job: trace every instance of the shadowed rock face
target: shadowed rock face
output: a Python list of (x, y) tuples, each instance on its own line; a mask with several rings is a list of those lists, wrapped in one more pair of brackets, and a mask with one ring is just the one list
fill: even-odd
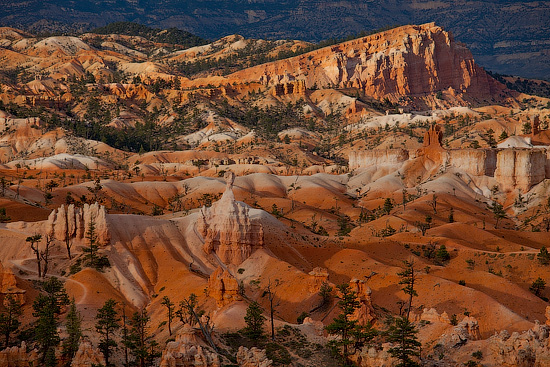
[(204, 239), (204, 250), (207, 254), (215, 253), (224, 264), (239, 265), (250, 256), (254, 248), (263, 247), (263, 229), (261, 224), (255, 223), (250, 220), (249, 212), (249, 208), (246, 204), (236, 201), (232, 189), (234, 176), (231, 172), (227, 177), (227, 187), (221, 199), (215, 203), (209, 208), (203, 208), (200, 212), (200, 216), (197, 224), (198, 230)]

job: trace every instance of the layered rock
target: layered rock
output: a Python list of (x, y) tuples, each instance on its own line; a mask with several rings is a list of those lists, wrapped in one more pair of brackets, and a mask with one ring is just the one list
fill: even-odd
[(463, 170), (469, 174), (475, 176), (494, 176), (497, 163), (497, 151), (493, 149), (462, 149), (458, 150), (449, 150), (445, 156), (443, 165), (449, 165)]
[(96, 202), (93, 205), (85, 204), (83, 208), (79, 208), (71, 204), (66, 208), (62, 204), (58, 209), (54, 209), (49, 216), (46, 225), (46, 234), (60, 241), (64, 242), (73, 239), (83, 239), (89, 231), (91, 224), (93, 221), (98, 243), (104, 245), (110, 243), (110, 235), (109, 224), (107, 218), (106, 208)]
[(26, 291), (17, 287), (17, 280), (11, 268), (4, 268), (0, 262), (0, 275), (1, 283), (0, 293), (3, 297), (3, 301), (4, 305), (8, 305), (8, 301), (7, 297), (13, 297), (19, 304), (24, 305), (25, 303), (25, 295)]
[(236, 356), (239, 367), (267, 367), (272, 365), (273, 361), (267, 358), (265, 350), (261, 350), (255, 347), (249, 349), (243, 346), (240, 346)]
[(162, 353), (160, 367), (221, 367), (221, 362), (218, 354), (211, 352), (201, 346), (193, 328), (189, 325), (185, 325), (182, 331), (177, 336), (175, 341), (169, 342), (167, 343), (166, 347)]
[(495, 172), (495, 178), (503, 191), (511, 191), (517, 188), (524, 192), (528, 191), (531, 187), (541, 182), (546, 176), (546, 167), (547, 163), (546, 152), (541, 149), (505, 149), (497, 152), (497, 166)]
[(287, 95), (305, 95), (306, 89), (305, 82), (302, 80), (298, 80), (296, 81), (291, 81), (283, 83), (277, 84), (273, 87), (272, 93), (274, 96), (279, 97)]
[(533, 328), (523, 333), (515, 332), (511, 335), (505, 330), (495, 335), (489, 339), (489, 346), (496, 364), (500, 366), (511, 367), (519, 367), (546, 366), (550, 365), (549, 327), (545, 325), (539, 325), (537, 322)]
[(71, 363), (71, 367), (92, 367), (101, 365), (105, 365), (105, 360), (103, 355), (98, 348), (95, 348), (90, 341), (86, 338), (81, 338), (78, 349)]
[(411, 314), (411, 319), (414, 321), (427, 321), (431, 323), (443, 323), (451, 325), (450, 318), (446, 312), (439, 314), (436, 309), (432, 308), (428, 309), (424, 308), (422, 313), (419, 315), (415, 315)]
[(208, 292), (209, 296), (215, 299), (218, 307), (222, 307), (235, 301), (238, 301), (242, 299), (239, 293), (239, 285), (237, 280), (228, 271), (218, 267), (216, 271), (210, 275), (208, 282)]
[(326, 268), (316, 267), (308, 274), (311, 276), (311, 280), (309, 289), (311, 293), (315, 293), (319, 291), (323, 283), (328, 283), (329, 275), (328, 271)]
[(388, 98), (397, 102), (401, 96), (420, 97), (440, 91), (449, 91), (449, 95), (457, 96), (466, 94), (470, 97), (482, 99), (491, 98), (504, 88), (475, 63), (471, 53), (465, 46), (454, 41), (453, 37), (441, 28), (431, 23), (422, 25), (409, 25), (324, 48), (295, 57), (261, 65), (232, 74), (231, 79), (253, 82), (259, 81), (267, 85), (276, 85), (287, 80), (303, 80), (307, 88), (321, 87), (353, 87), (362, 89), (366, 94), (377, 99)]
[(197, 223), (197, 229), (204, 239), (204, 244), (203, 249), (208, 254), (215, 253), (224, 264), (230, 264), (239, 265), (251, 255), (253, 249), (263, 247), (264, 241), (263, 229), (261, 224), (251, 221), (249, 213), (249, 208), (246, 204), (236, 201), (232, 189), (234, 178), (233, 172), (226, 174), (227, 186), (222, 198), (210, 207), (201, 209)]
[(445, 151), (442, 145), (443, 132), (439, 125), (433, 124), (424, 135), (423, 144), (422, 148), (419, 149), (416, 154), (417, 157), (425, 157), (435, 162), (441, 162), (443, 154)]
[(15, 346), (7, 348), (1, 351), (0, 352), (0, 366), (5, 367), (26, 367), (35, 365), (38, 363), (39, 357), (38, 351), (34, 349), (29, 352), (27, 350), (26, 342), (22, 342), (20, 347)]
[(354, 319), (358, 321), (361, 325), (365, 325), (373, 322), (376, 318), (375, 312), (373, 307), (371, 298), (372, 290), (367, 286), (365, 281), (356, 279), (352, 279), (350, 282), (350, 289), (356, 293), (357, 298), (360, 303), (359, 307), (355, 310), (352, 316)]
[(450, 331), (443, 334), (439, 339), (438, 343), (447, 348), (454, 348), (462, 346), (470, 340), (477, 340), (481, 339), (481, 335), (479, 329), (479, 325), (477, 321), (474, 317), (467, 316)]
[(354, 169), (374, 166), (389, 165), (395, 165), (403, 163), (409, 159), (409, 152), (404, 149), (387, 149), (385, 150), (376, 150), (354, 151), (350, 152), (349, 157), (349, 168), (353, 170)]

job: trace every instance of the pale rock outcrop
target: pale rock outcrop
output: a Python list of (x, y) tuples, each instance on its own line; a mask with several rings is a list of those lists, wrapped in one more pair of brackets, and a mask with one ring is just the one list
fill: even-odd
[(216, 202), (209, 208), (201, 208), (197, 222), (197, 229), (204, 239), (204, 244), (203, 249), (208, 254), (215, 253), (224, 264), (230, 264), (239, 265), (250, 256), (254, 249), (263, 247), (264, 241), (263, 229), (260, 223), (256, 223), (251, 220), (249, 214), (249, 208), (246, 204), (236, 201), (232, 189), (234, 178), (234, 174), (230, 172), (226, 175), (227, 186), (225, 191), (220, 200)]
[(439, 339), (438, 343), (447, 348), (454, 348), (459, 347), (467, 343), (468, 340), (477, 340), (481, 339), (481, 335), (479, 330), (479, 326), (477, 320), (473, 317), (467, 316), (450, 331), (443, 334)]
[(97, 203), (91, 204), (85, 204), (83, 208), (79, 208), (71, 204), (66, 207), (62, 204), (58, 209), (54, 209), (50, 214), (46, 223), (46, 235), (53, 236), (56, 240), (64, 242), (73, 239), (81, 240), (85, 237), (93, 220), (98, 243), (102, 245), (110, 244), (110, 232), (106, 209), (107, 208)]
[(443, 132), (440, 126), (436, 124), (432, 124), (432, 125), (424, 135), (423, 144), (422, 148), (418, 149), (416, 153), (416, 157), (424, 157), (431, 160), (435, 162), (442, 162), (443, 155), (445, 150), (442, 146)]
[(537, 322), (533, 328), (522, 333), (515, 332), (511, 335), (505, 330), (493, 336), (489, 339), (489, 346), (494, 359), (497, 365), (507, 367), (540, 367), (550, 365), (549, 327), (545, 325), (541, 325)]
[(306, 89), (305, 80), (298, 80), (296, 81), (291, 81), (283, 83), (277, 84), (273, 87), (272, 94), (277, 97), (288, 95), (305, 95)]
[(272, 360), (268, 359), (265, 350), (261, 350), (255, 347), (249, 349), (243, 346), (240, 346), (237, 353), (237, 362), (240, 367), (267, 367), (272, 365)]
[(355, 359), (358, 366), (365, 367), (369, 367), (373, 366), (380, 367), (391, 367), (395, 366), (397, 359), (391, 356), (389, 351), (392, 346), (392, 343), (383, 343), (380, 348), (374, 346), (364, 347), (360, 352)]
[(515, 189), (519, 189), (526, 193), (533, 186), (545, 179), (546, 175), (546, 152), (541, 149), (505, 149), (497, 152), (497, 163), (494, 176), (499, 185), (501, 190), (506, 191), (512, 191)]
[(98, 348), (95, 348), (90, 341), (86, 338), (81, 338), (78, 349), (71, 363), (71, 367), (92, 367), (98, 365), (105, 365), (105, 360), (103, 355)]
[(21, 342), (21, 346), (10, 347), (0, 351), (0, 366), (5, 367), (25, 367), (32, 366), (38, 363), (39, 357), (38, 350), (34, 349), (27, 353), (27, 347), (25, 342)]
[(367, 286), (365, 281), (356, 279), (350, 280), (350, 289), (355, 292), (360, 303), (360, 306), (354, 311), (353, 318), (358, 321), (361, 325), (365, 325), (374, 321), (376, 317), (371, 298), (372, 290)]
[(329, 275), (328, 271), (326, 268), (316, 267), (310, 273), (309, 271), (310, 279), (310, 284), (309, 291), (312, 293), (320, 292), (319, 291), (323, 283), (328, 283)]
[(239, 293), (239, 285), (237, 280), (228, 271), (218, 267), (210, 276), (208, 282), (208, 292), (209, 296), (215, 299), (218, 307), (222, 307), (235, 301), (238, 301), (242, 299)]
[(436, 309), (432, 308), (428, 309), (424, 308), (422, 314), (418, 315), (411, 313), (411, 321), (427, 321), (431, 323), (443, 323), (451, 325), (450, 318), (446, 312), (439, 314)]
[(446, 152), (444, 163), (445, 166), (452, 166), (462, 170), (473, 176), (494, 176), (497, 163), (497, 151), (493, 149), (459, 149), (455, 150), (450, 150)]
[(350, 152), (349, 157), (349, 166), (352, 171), (354, 169), (375, 166), (397, 165), (409, 160), (409, 152), (404, 149), (387, 149), (385, 150), (376, 150), (354, 151)]
[(180, 333), (176, 336), (176, 340), (167, 343), (166, 347), (162, 353), (160, 367), (220, 367), (221, 363), (219, 355), (208, 350), (200, 345), (201, 344), (199, 338), (195, 335), (195, 331), (191, 326), (186, 324)]

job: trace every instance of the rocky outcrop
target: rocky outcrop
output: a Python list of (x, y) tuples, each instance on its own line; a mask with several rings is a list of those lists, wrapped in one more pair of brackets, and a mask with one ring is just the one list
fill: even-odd
[(215, 299), (218, 307), (222, 307), (235, 301), (238, 301), (242, 299), (239, 293), (239, 285), (237, 280), (228, 271), (218, 267), (216, 271), (210, 275), (208, 282), (208, 292), (209, 296)]
[(5, 367), (23, 367), (34, 366), (38, 363), (39, 357), (38, 351), (34, 349), (29, 352), (27, 350), (26, 342), (22, 342), (21, 346), (18, 347), (16, 346), (4, 349), (5, 350), (0, 351), (0, 366)]
[(479, 330), (479, 326), (477, 321), (474, 317), (466, 316), (463, 320), (454, 327), (453, 327), (451, 331), (444, 333), (437, 342), (446, 348), (456, 348), (461, 346), (465, 344), (470, 340), (477, 340), (481, 339), (481, 335)]
[(25, 303), (25, 296), (26, 290), (20, 289), (17, 285), (17, 280), (11, 268), (5, 268), (0, 262), (0, 293), (3, 297), (3, 301), (4, 305), (8, 305), (8, 301), (7, 297), (13, 297), (19, 304), (24, 305)]
[(428, 309), (424, 308), (422, 314), (418, 315), (411, 313), (411, 321), (427, 321), (431, 323), (443, 323), (451, 325), (451, 322), (447, 313), (445, 312), (439, 314), (436, 309), (432, 308)]
[(352, 317), (360, 323), (358, 324), (365, 325), (371, 323), (376, 319), (376, 315), (373, 307), (371, 298), (372, 290), (367, 286), (365, 281), (356, 279), (352, 279), (350, 282), (350, 289), (356, 293), (358, 301), (360, 302), (360, 305), (353, 313)]
[(497, 365), (507, 367), (530, 367), (535, 366), (540, 367), (550, 365), (549, 327), (545, 325), (539, 325), (537, 322), (532, 329), (522, 333), (515, 332), (510, 335), (507, 331), (503, 331), (495, 335), (489, 339), (490, 350)]
[(421, 25), (409, 25), (324, 48), (295, 57), (261, 65), (232, 74), (231, 79), (253, 82), (259, 81), (267, 85), (276, 85), (285, 80), (303, 80), (307, 88), (340, 87), (352, 87), (361, 89), (368, 95), (380, 100), (387, 98), (396, 102), (403, 96), (419, 97), (443, 91), (459, 100), (462, 95), (482, 100), (496, 95), (505, 87), (493, 79), (475, 63), (471, 53), (465, 46), (456, 42), (450, 34), (432, 23)]
[(433, 124), (424, 135), (423, 146), (416, 153), (416, 157), (425, 157), (435, 162), (442, 162), (442, 156), (445, 151), (442, 145), (443, 132), (439, 125)]
[(391, 367), (395, 366), (397, 359), (392, 356), (389, 351), (392, 346), (392, 343), (383, 343), (380, 348), (374, 346), (364, 347), (355, 359), (358, 366), (365, 367), (375, 366), (378, 367)]
[(497, 166), (495, 172), (495, 178), (499, 184), (502, 191), (511, 191), (518, 188), (524, 192), (528, 191), (531, 187), (541, 182), (546, 176), (546, 167), (547, 163), (546, 152), (541, 149), (505, 149), (497, 153)]
[(93, 204), (85, 204), (83, 208), (79, 208), (71, 204), (66, 208), (62, 204), (58, 209), (54, 209), (49, 216), (46, 225), (46, 234), (53, 237), (58, 240), (64, 242), (73, 239), (84, 239), (88, 231), (93, 220), (98, 243), (104, 245), (110, 243), (110, 233), (106, 210), (104, 206), (100, 205), (97, 202)]
[(175, 341), (169, 342), (167, 343), (166, 347), (162, 353), (160, 367), (220, 367), (221, 363), (219, 355), (208, 350), (200, 345), (200, 341), (197, 337), (193, 328), (189, 325), (185, 325), (182, 331), (177, 336)]
[(497, 163), (497, 151), (493, 149), (461, 149), (457, 150), (450, 150), (446, 152), (444, 163), (445, 166), (451, 166), (456, 167), (474, 176), (494, 176)]
[(317, 267), (312, 270), (309, 274), (311, 276), (310, 281), (310, 285), (309, 289), (311, 293), (315, 293), (319, 291), (323, 283), (328, 283), (329, 275), (328, 270), (325, 268)]
[(232, 189), (234, 176), (231, 172), (226, 175), (227, 187), (221, 199), (208, 208), (203, 207), (200, 212), (197, 224), (197, 229), (204, 239), (204, 244), (203, 249), (208, 254), (215, 253), (224, 264), (230, 264), (239, 265), (251, 255), (253, 249), (263, 247), (264, 241), (263, 229), (261, 224), (251, 221), (249, 214), (249, 208), (246, 204), (236, 201)]
[(404, 149), (387, 149), (385, 150), (376, 150), (354, 151), (350, 152), (349, 157), (349, 168), (353, 170), (358, 168), (365, 167), (388, 165), (395, 165), (403, 163), (409, 159), (409, 152)]
[(240, 367), (267, 367), (272, 365), (272, 360), (268, 359), (265, 350), (261, 350), (255, 347), (249, 349), (243, 346), (240, 346), (237, 355), (237, 362)]
[(95, 348), (89, 340), (85, 338), (82, 338), (79, 343), (79, 347), (71, 363), (71, 367), (92, 367), (101, 365), (105, 365), (105, 360), (103, 355), (98, 348)]
[(306, 89), (304, 80), (296, 80), (298, 81), (293, 81), (277, 84), (273, 87), (272, 93), (275, 97), (279, 97), (287, 95), (305, 95)]

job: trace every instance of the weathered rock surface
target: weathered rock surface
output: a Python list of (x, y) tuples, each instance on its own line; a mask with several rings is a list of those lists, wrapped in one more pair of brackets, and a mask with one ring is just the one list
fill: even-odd
[(452, 35), (431, 23), (429, 24), (405, 26), (393, 29), (388, 31), (317, 50), (300, 56), (261, 65), (232, 74), (228, 77), (251, 82), (260, 81), (267, 85), (276, 85), (284, 81), (303, 80), (307, 88), (336, 86), (341, 87), (355, 87), (364, 90), (366, 94), (380, 100), (388, 98), (397, 102), (402, 95), (416, 97), (441, 91), (449, 91), (449, 95), (458, 97), (467, 93), (469, 97), (484, 99), (505, 88), (487, 75), (483, 69), (476, 65), (471, 54), (464, 45), (455, 42)]
[(497, 165), (495, 173), (495, 178), (501, 187), (501, 190), (507, 191), (511, 191), (517, 188), (524, 192), (528, 191), (531, 187), (541, 182), (546, 176), (546, 166), (547, 164), (545, 151), (541, 149), (505, 149), (497, 153)]
[(425, 134), (423, 141), (423, 146), (416, 153), (416, 157), (425, 157), (435, 162), (442, 162), (442, 156), (445, 151), (442, 145), (443, 132), (439, 125), (433, 124)]
[(84, 239), (88, 231), (93, 220), (98, 243), (104, 245), (108, 244), (111, 238), (108, 224), (106, 208), (96, 202), (93, 205), (85, 204), (83, 208), (76, 207), (71, 203), (66, 209), (64, 204), (51, 212), (46, 224), (46, 235), (52, 235), (56, 239), (63, 242), (73, 239)]
[(1, 283), (0, 293), (3, 297), (3, 302), (6, 306), (7, 302), (7, 296), (11, 296), (22, 305), (26, 304), (25, 303), (25, 295), (26, 291), (17, 287), (17, 280), (11, 268), (4, 268), (0, 262), (0, 275)]
[(216, 271), (210, 275), (208, 282), (208, 292), (209, 296), (215, 299), (218, 307), (222, 307), (235, 301), (241, 300), (242, 298), (239, 294), (239, 286), (238, 282), (228, 271), (218, 267)]
[(27, 347), (25, 342), (22, 342), (21, 346), (18, 347), (16, 346), (4, 349), (5, 350), (0, 351), (0, 366), (5, 367), (25, 367), (32, 366), (38, 363), (39, 356), (38, 351), (34, 349), (27, 353)]
[(232, 189), (234, 178), (233, 172), (226, 176), (227, 183), (227, 187), (221, 199), (215, 203), (209, 208), (202, 208), (197, 223), (197, 229), (204, 239), (204, 250), (207, 254), (215, 253), (223, 263), (230, 264), (239, 265), (250, 256), (254, 248), (258, 248), (263, 247), (264, 241), (263, 229), (261, 224), (251, 221), (249, 214), (249, 208), (246, 204), (236, 201)]
[(310, 291), (312, 293), (320, 292), (319, 291), (323, 283), (328, 283), (329, 275), (328, 271), (326, 268), (316, 267), (308, 274), (311, 276)]
[(515, 332), (510, 335), (507, 331), (503, 331), (495, 335), (489, 339), (489, 345), (494, 359), (499, 366), (516, 367), (528, 367), (535, 366), (540, 367), (550, 365), (549, 330), (549, 326), (536, 324), (532, 329), (522, 333)]
[(409, 152), (404, 149), (389, 149), (385, 150), (376, 150), (354, 151), (349, 153), (349, 165), (350, 169), (354, 169), (364, 167), (401, 164), (409, 159)]
[(371, 298), (372, 290), (367, 286), (365, 281), (356, 279), (352, 279), (350, 282), (350, 289), (355, 292), (360, 303), (360, 306), (354, 311), (353, 318), (358, 321), (361, 325), (365, 325), (372, 322), (376, 319), (376, 315), (373, 307)]
[(437, 342), (446, 348), (454, 348), (459, 347), (467, 343), (468, 340), (477, 340), (481, 339), (481, 335), (479, 330), (479, 326), (477, 320), (473, 317), (467, 315), (464, 319), (449, 332), (443, 334)]
[(202, 347), (199, 340), (195, 334), (194, 330), (190, 325), (185, 325), (183, 329), (174, 341), (167, 343), (166, 347), (162, 353), (160, 367), (221, 367), (221, 362), (218, 354), (211, 352), (205, 348)]
[(267, 367), (272, 365), (273, 361), (267, 358), (265, 350), (261, 350), (255, 347), (249, 349), (243, 346), (240, 346), (237, 355), (237, 361), (240, 367)]
[(82, 338), (79, 343), (79, 347), (71, 363), (71, 367), (91, 367), (99, 365), (105, 365), (105, 360), (103, 355), (98, 348), (95, 348), (89, 340), (85, 338)]
[(463, 170), (469, 174), (475, 176), (494, 176), (497, 163), (497, 151), (493, 149), (462, 149), (458, 150), (448, 150), (443, 164), (452, 166)]
[(392, 357), (389, 351), (392, 346), (391, 343), (384, 343), (381, 345), (381, 349), (373, 346), (363, 348), (360, 352), (356, 359), (357, 365), (367, 367), (373, 366), (382, 367), (391, 367), (395, 365), (396, 359)]

